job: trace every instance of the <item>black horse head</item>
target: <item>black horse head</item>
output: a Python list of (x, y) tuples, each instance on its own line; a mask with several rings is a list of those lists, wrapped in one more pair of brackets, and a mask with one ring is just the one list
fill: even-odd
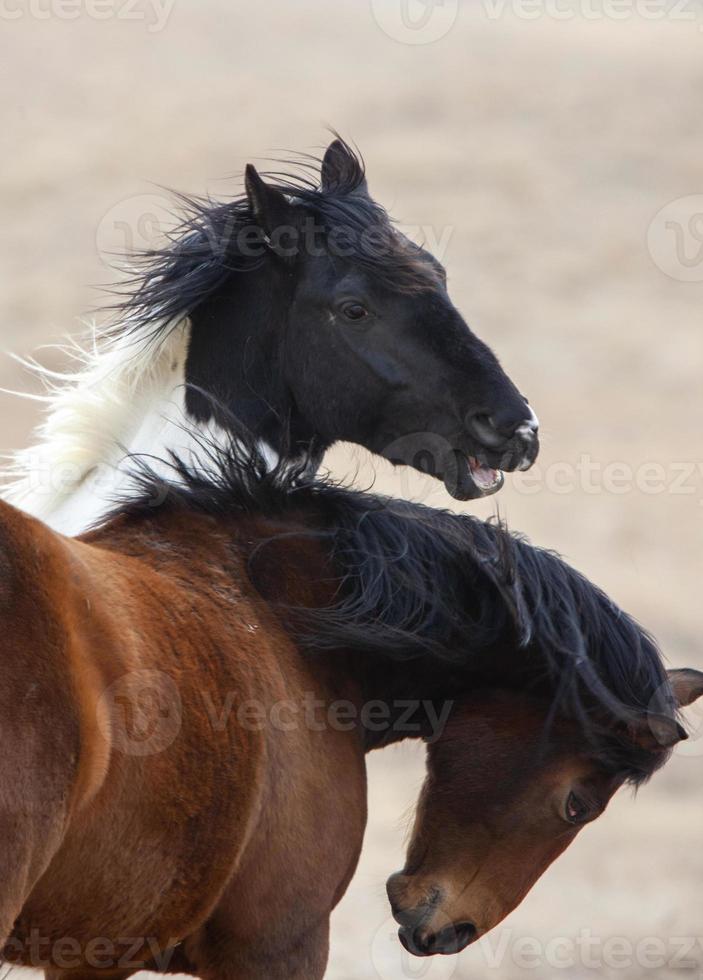
[(196, 422), (226, 425), (228, 415), (248, 427), (279, 456), (310, 454), (316, 461), (337, 439), (356, 443), (397, 463), (404, 463), (443, 479), (450, 493), (461, 500), (497, 491), (502, 484), (501, 470), (526, 469), (538, 453), (537, 419), (488, 346), (473, 334), (449, 298), (444, 269), (434, 257), (402, 235), (368, 193), (362, 161), (343, 141), (334, 139), (313, 179), (270, 173), (265, 181), (251, 165), (245, 175), (246, 195), (232, 203), (192, 202), (186, 224), (166, 249), (151, 254), (139, 289), (127, 304), (139, 322), (153, 321), (155, 309), (164, 324), (189, 314), (192, 329), (186, 370), (187, 412)]

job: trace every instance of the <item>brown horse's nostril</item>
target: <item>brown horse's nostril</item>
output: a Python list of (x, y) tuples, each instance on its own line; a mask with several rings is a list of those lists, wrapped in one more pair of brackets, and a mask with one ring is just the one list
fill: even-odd
[(406, 926), (402, 926), (398, 931), (399, 940), (406, 951), (416, 956), (429, 956), (428, 945), (429, 936), (423, 934), (421, 930)]
[(464, 922), (446, 928), (436, 935), (431, 937), (430, 948), (427, 955), (437, 954), (448, 955), (459, 953), (464, 949), (476, 938), (477, 932), (476, 928), (471, 922)]
[(465, 922), (443, 928), (439, 933), (426, 932), (423, 928), (402, 927), (399, 931), (399, 938), (401, 943), (407, 951), (416, 956), (449, 955), (459, 953), (469, 945), (477, 936), (477, 929), (472, 923)]

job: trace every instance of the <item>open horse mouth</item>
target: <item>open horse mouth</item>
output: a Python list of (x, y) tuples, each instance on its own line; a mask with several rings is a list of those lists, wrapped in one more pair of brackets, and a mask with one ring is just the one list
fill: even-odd
[(491, 467), (484, 463), (475, 456), (467, 456), (466, 459), (468, 466), (470, 477), (476, 487), (484, 496), (491, 495), (495, 493), (502, 488), (504, 481), (504, 475), (502, 471)]
[(503, 470), (492, 466), (484, 459), (477, 455), (468, 454), (454, 450), (444, 462), (443, 471), (441, 475), (447, 492), (456, 499), (463, 500), (475, 499), (492, 495), (496, 493), (503, 487), (505, 480)]
[(503, 471), (525, 471), (531, 467), (539, 453), (538, 421), (534, 415), (531, 420), (516, 427), (510, 438), (500, 442), (494, 438), (484, 423), (474, 420), (473, 425), (475, 438), (474, 445), (465, 450), (453, 450), (445, 455), (441, 477), (449, 494), (457, 499), (464, 500), (480, 498), (494, 494), (503, 487), (505, 480)]
[(539, 452), (538, 423), (535, 418), (517, 427), (511, 437), (493, 441), (495, 445), (486, 445), (487, 440), (481, 440), (482, 430), (477, 434), (472, 431), (446, 436), (426, 431), (404, 435), (392, 442), (381, 440), (374, 450), (395, 465), (408, 465), (422, 473), (442, 481), (448, 494), (458, 500), (464, 501), (489, 496), (500, 491), (505, 481), (504, 472), (527, 470), (532, 466)]
[(489, 496), (499, 492), (505, 482), (504, 471), (525, 470), (532, 465), (538, 453), (539, 443), (535, 432), (529, 442), (502, 448), (502, 451), (484, 450), (475, 444), (468, 448), (450, 448), (442, 437), (405, 437), (378, 451), (395, 465), (405, 464), (442, 481), (448, 494), (455, 499), (463, 501)]

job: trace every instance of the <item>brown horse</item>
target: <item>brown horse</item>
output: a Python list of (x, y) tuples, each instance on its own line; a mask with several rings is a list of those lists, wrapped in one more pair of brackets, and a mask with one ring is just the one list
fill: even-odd
[[(683, 734), (675, 719), (675, 695), (652, 643), (633, 622), (560, 560), (477, 521), (302, 481), (299, 474), (252, 472), (236, 460), (221, 460), (219, 485), (181, 468), (178, 486), (145, 482), (145, 496), (81, 541), (64, 538), (6, 504), (0, 506), (3, 623), (0, 710), (4, 752), (0, 775), (0, 937), (8, 961), (44, 968), (49, 977), (125, 977), (143, 966), (234, 980), (322, 978), (327, 958), (329, 917), (356, 867), (365, 824), (365, 751), (407, 737), (430, 738), (430, 767), (408, 869), (390, 888), (406, 944), (418, 952), (451, 952), (499, 920), (572, 837), (583, 806), (601, 807), (620, 782), (647, 778)], [(483, 847), (476, 875), (475, 840), (464, 838), (466, 811), (477, 795), (496, 842)], [(691, 698), (703, 689), (701, 674), (684, 674)], [(545, 755), (526, 754), (546, 730)], [(462, 699), (442, 736), (451, 697)], [(511, 862), (512, 847), (521, 846), (521, 862)], [(539, 800), (539, 813), (526, 812), (529, 800)]]

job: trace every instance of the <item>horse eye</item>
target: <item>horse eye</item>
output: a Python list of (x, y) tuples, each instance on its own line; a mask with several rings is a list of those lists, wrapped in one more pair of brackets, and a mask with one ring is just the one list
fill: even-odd
[(355, 322), (362, 320), (368, 316), (368, 312), (364, 306), (355, 302), (348, 302), (342, 308), (342, 314), (349, 320)]
[(574, 824), (581, 824), (590, 818), (593, 813), (593, 808), (589, 802), (580, 797), (576, 793), (571, 792), (567, 800), (565, 810), (565, 815), (568, 822)]

